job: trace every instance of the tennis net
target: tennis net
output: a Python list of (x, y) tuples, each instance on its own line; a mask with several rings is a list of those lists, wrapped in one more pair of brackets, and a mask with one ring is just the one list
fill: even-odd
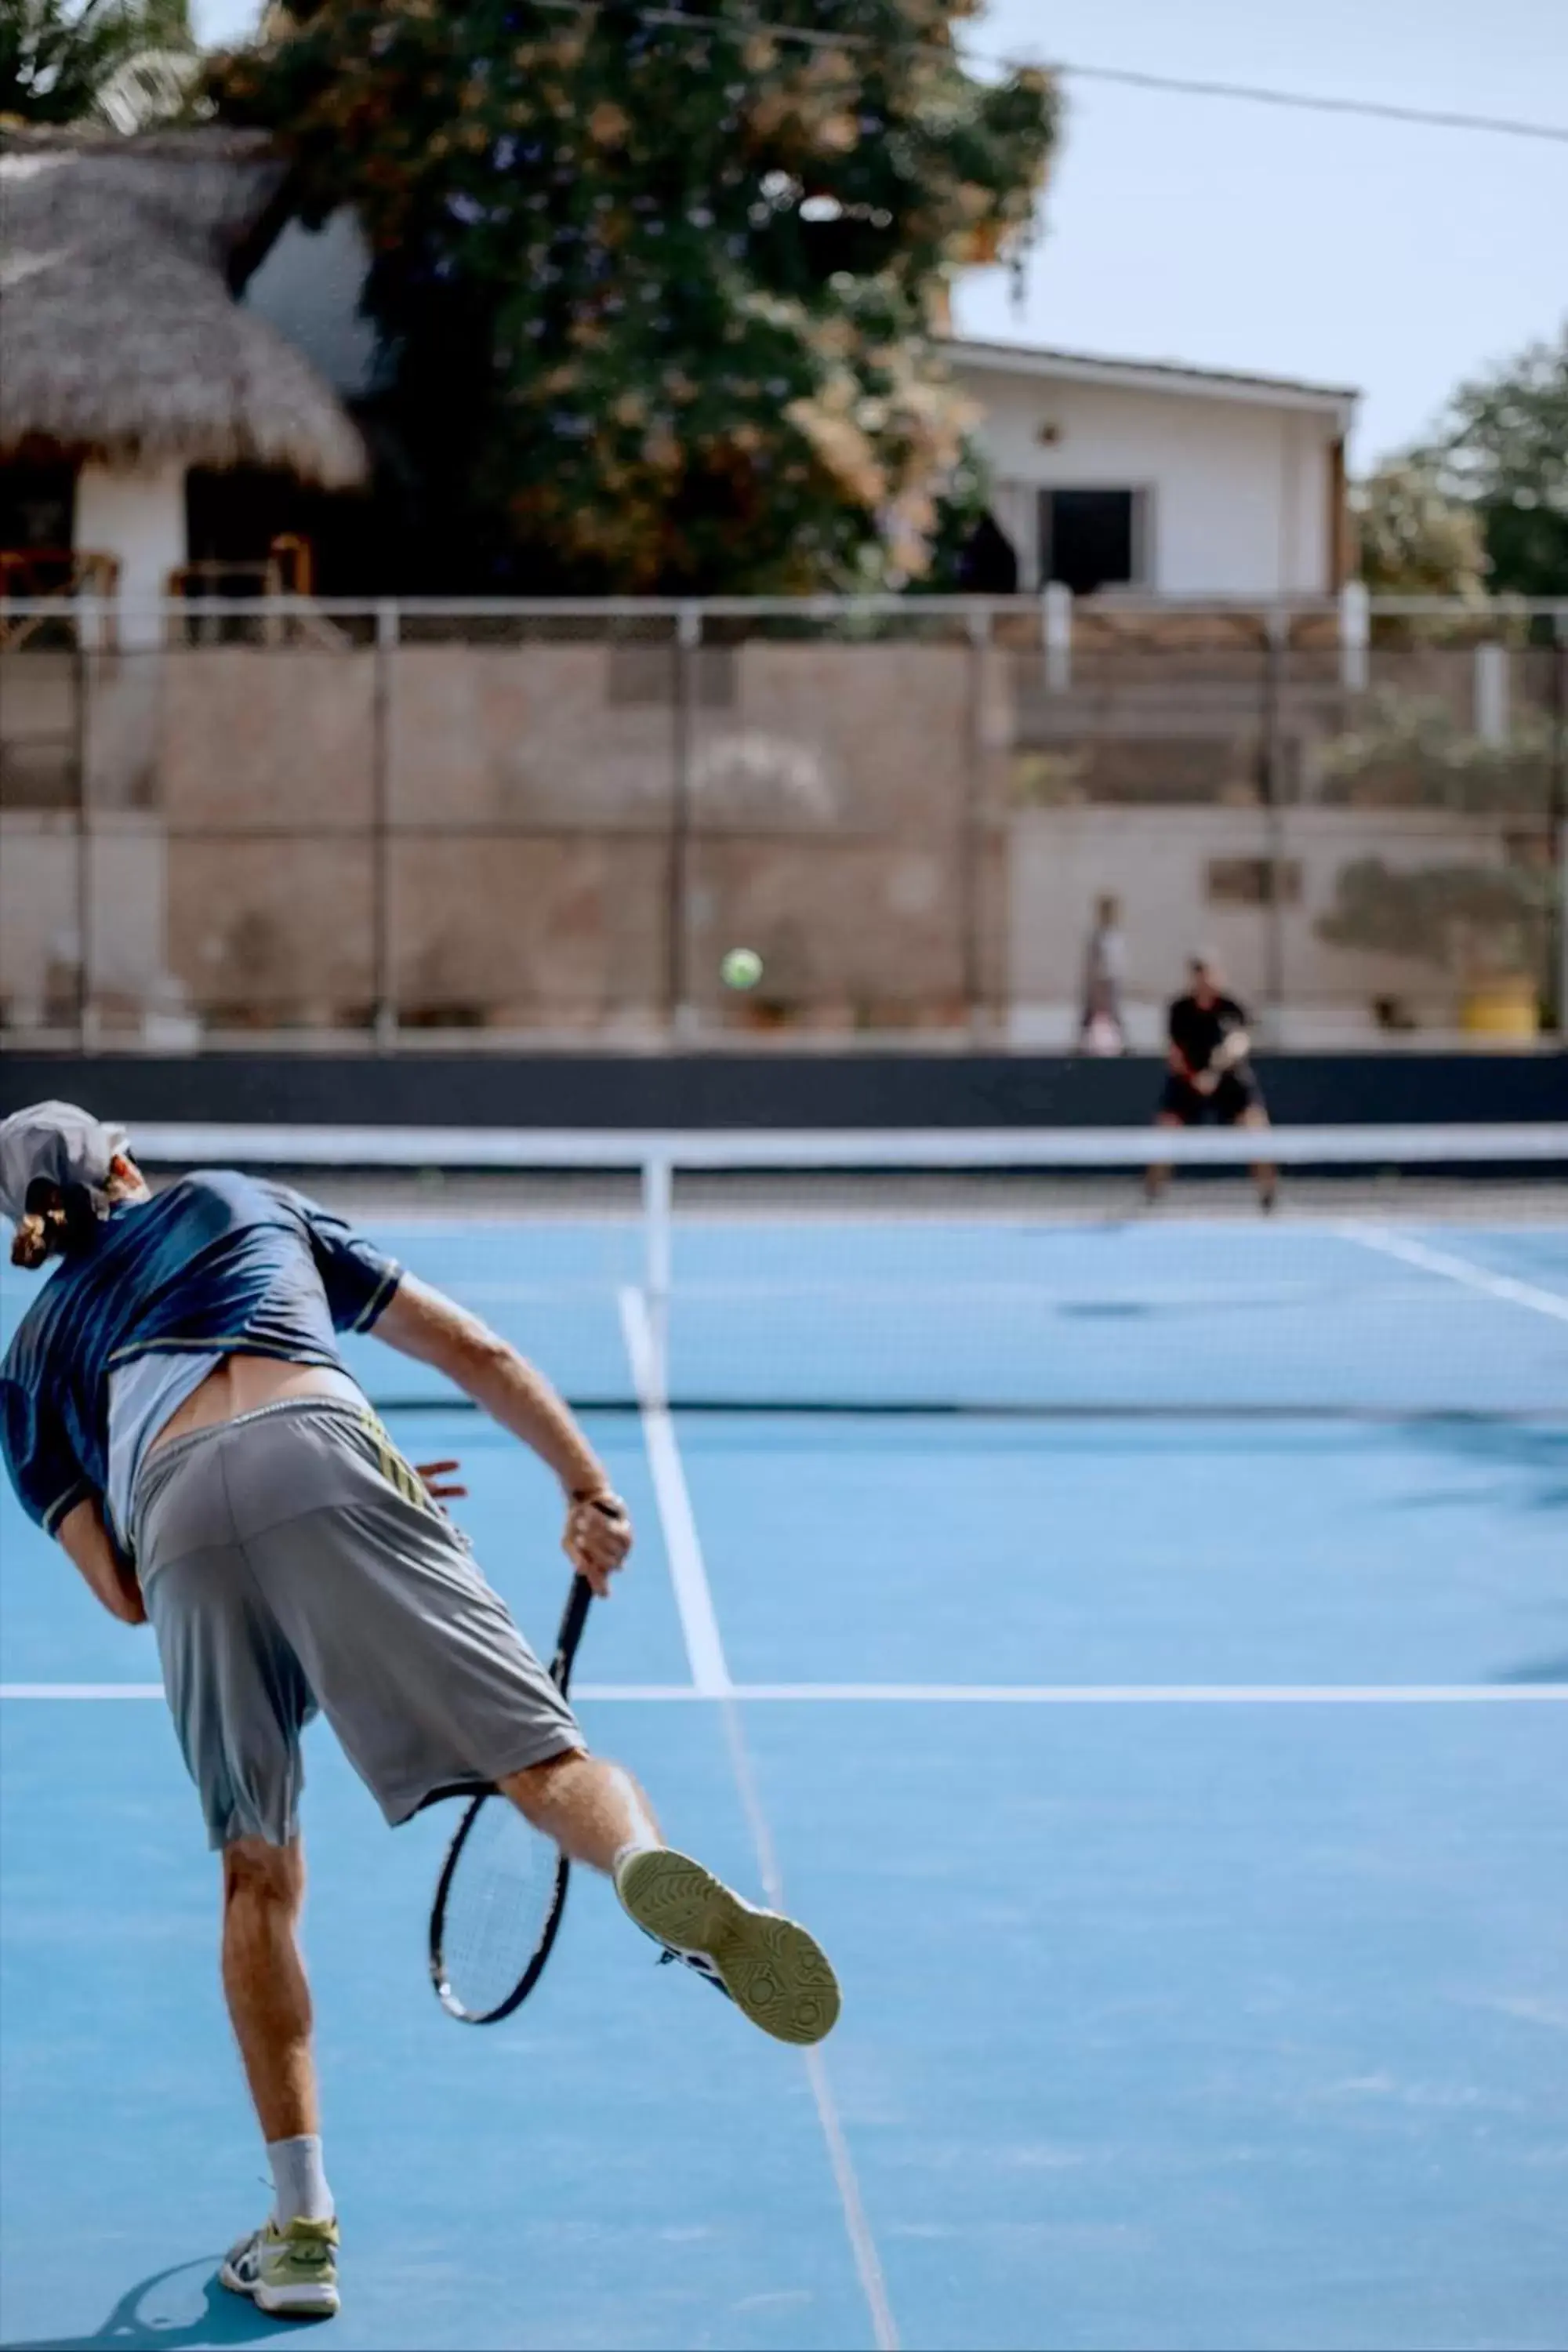
[[(414, 1271), (472, 1308), (538, 1361), (578, 1408), (818, 1412), (963, 1412), (1048, 1415), (1568, 1418), (1568, 1122), (1561, 1125), (1275, 1129), (1271, 1132), (1106, 1130), (672, 1133), (162, 1126), (136, 1129), (132, 1148), (161, 1178), (196, 1165), (237, 1165), (287, 1179), (352, 1217)], [(381, 1409), (391, 1412), (461, 1403), (444, 1380), (370, 1340), (350, 1340), (353, 1365)], [(1251, 1165), (1263, 1149), (1279, 1179), (1276, 1206), (1261, 1211)], [(1157, 1202), (1145, 1199), (1145, 1170), (1154, 1151), (1171, 1172)]]

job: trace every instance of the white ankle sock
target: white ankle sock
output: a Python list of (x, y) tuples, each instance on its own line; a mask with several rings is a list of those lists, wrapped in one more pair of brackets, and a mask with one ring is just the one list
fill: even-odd
[(622, 1872), (626, 1864), (637, 1854), (657, 1849), (658, 1841), (650, 1835), (629, 1841), (617, 1849), (612, 1860), (611, 1870), (612, 1882), (617, 1888)]
[(275, 2220), (279, 2229), (286, 2229), (292, 2220), (326, 2221), (333, 2217), (333, 2203), (324, 2171), (321, 2137), (313, 2134), (285, 2138), (267, 2144), (275, 2190)]

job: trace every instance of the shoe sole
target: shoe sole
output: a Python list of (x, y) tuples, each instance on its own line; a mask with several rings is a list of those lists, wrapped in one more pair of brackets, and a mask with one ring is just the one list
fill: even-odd
[(258, 2283), (253, 2286), (243, 2282), (226, 2262), (221, 2265), (218, 2275), (220, 2284), (228, 2291), (249, 2301), (269, 2316), (305, 2318), (337, 2316), (342, 2302), (337, 2288), (303, 2285), (296, 2287), (269, 2287)]
[(637, 1855), (627, 1864), (619, 1879), (620, 1900), (632, 1919), (656, 1940), (710, 1959), (736, 2006), (764, 2032), (786, 2043), (806, 2047), (824, 2039), (840, 2014), (840, 1994), (835, 1973), (823, 1950), (802, 1926), (779, 1915), (752, 1910), (700, 1864), (672, 1850), (661, 1849)]

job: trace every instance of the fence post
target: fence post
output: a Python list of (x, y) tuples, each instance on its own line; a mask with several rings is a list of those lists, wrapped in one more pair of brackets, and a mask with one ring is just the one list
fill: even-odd
[(1343, 691), (1359, 694), (1366, 691), (1369, 683), (1370, 597), (1364, 583), (1349, 580), (1340, 590), (1340, 682)]
[(1476, 736), (1483, 742), (1495, 745), (1506, 742), (1510, 731), (1510, 649), (1503, 642), (1479, 643), (1474, 649), (1474, 724)]
[(973, 1046), (991, 1041), (991, 992), (987, 987), (984, 918), (989, 882), (989, 843), (986, 821), (986, 718), (987, 657), (992, 634), (990, 610), (966, 614), (970, 653), (969, 719), (959, 861), (962, 973), (969, 1037)]
[(671, 1042), (679, 1045), (690, 1042), (695, 1029), (695, 1010), (689, 999), (689, 953), (690, 803), (698, 654), (702, 641), (702, 613), (696, 604), (683, 603), (679, 611), (675, 650), (674, 757), (667, 898), (668, 947), (667, 999)]
[(84, 1054), (95, 1050), (99, 1042), (99, 1019), (92, 976), (93, 890), (89, 797), (89, 656), (79, 628), (74, 666), (76, 794), (75, 799), (77, 998), (78, 1049)]
[(1264, 990), (1267, 1011), (1267, 1040), (1277, 1048), (1282, 1041), (1285, 985), (1282, 888), (1286, 841), (1283, 803), (1283, 739), (1281, 702), (1289, 623), (1289, 611), (1276, 604), (1267, 614), (1261, 722), (1261, 771), (1268, 847), (1264, 906)]
[(393, 656), (399, 644), (399, 608), (392, 599), (376, 603), (374, 658), (372, 743), (373, 771), (372, 881), (374, 1041), (377, 1052), (391, 1051), (397, 1043), (398, 1014), (391, 932), (392, 907), (390, 791), (390, 734)]
[(1071, 591), (1062, 583), (1051, 582), (1043, 588), (1041, 599), (1047, 688), (1054, 693), (1070, 690), (1072, 676), (1073, 598)]
[(1552, 971), (1556, 991), (1556, 1024), (1560, 1047), (1568, 1053), (1568, 607), (1559, 607), (1550, 617), (1552, 683), (1549, 709), (1552, 738), (1550, 762), (1550, 822), (1555, 883)]

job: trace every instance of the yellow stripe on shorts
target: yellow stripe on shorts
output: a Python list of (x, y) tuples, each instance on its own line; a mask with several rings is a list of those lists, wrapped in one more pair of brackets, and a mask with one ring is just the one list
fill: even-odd
[(380, 1470), (386, 1480), (405, 1501), (433, 1510), (434, 1505), (416, 1472), (397, 1449), (384, 1427), (373, 1412), (365, 1412), (358, 1417), (375, 1445)]

